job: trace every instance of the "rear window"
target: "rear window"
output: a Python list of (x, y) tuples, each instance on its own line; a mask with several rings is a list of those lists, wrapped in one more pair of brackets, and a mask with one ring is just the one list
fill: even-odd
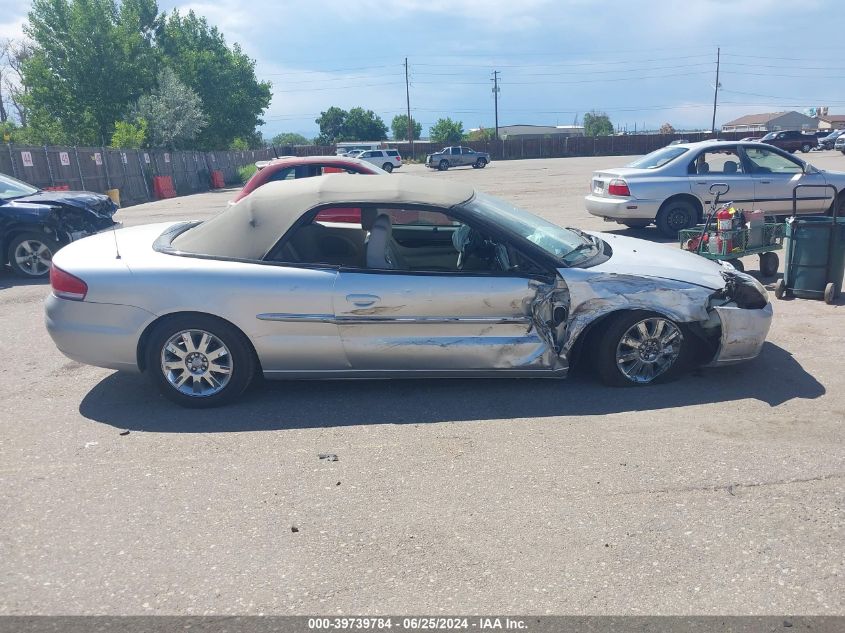
[(688, 152), (688, 148), (674, 146), (670, 146), (655, 151), (640, 158), (627, 165), (627, 167), (645, 169), (655, 169), (661, 167), (674, 160), (683, 154)]
[(387, 150), (386, 153), (389, 156), (398, 156), (399, 154), (397, 150)]

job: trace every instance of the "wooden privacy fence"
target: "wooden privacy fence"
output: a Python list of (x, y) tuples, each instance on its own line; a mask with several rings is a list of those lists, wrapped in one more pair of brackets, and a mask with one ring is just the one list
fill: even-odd
[[(465, 141), (455, 144), (481, 151), (488, 152), (493, 160), (507, 160), (587, 156), (642, 155), (665, 146), (674, 140), (686, 140), (692, 142), (714, 138), (712, 134), (703, 132), (684, 134), (648, 134), (589, 137), (508, 138), (496, 141)], [(382, 146), (398, 149), (403, 159), (413, 158), (422, 162), (428, 154), (438, 151), (449, 144), (424, 141), (414, 141), (412, 157), (409, 142), (384, 141)], [(279, 154), (302, 156), (325, 155), (335, 155), (336, 146), (299, 146), (277, 147)], [(729, 140), (737, 140), (746, 136), (745, 132), (719, 133), (718, 138)]]
[(43, 189), (67, 187), (72, 190), (85, 190), (104, 193), (108, 190), (118, 189), (123, 207), (155, 199), (153, 179), (158, 176), (170, 176), (177, 195), (182, 195), (209, 190), (211, 186), (211, 172), (222, 172), (225, 183), (231, 185), (240, 184), (239, 167), (275, 157), (272, 149), (210, 152), (143, 150), (126, 150), (106, 148), (45, 146), (29, 146), (8, 144), (0, 152), (0, 171)]

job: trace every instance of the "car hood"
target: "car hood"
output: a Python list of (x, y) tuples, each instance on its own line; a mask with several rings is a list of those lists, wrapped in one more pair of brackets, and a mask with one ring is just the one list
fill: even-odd
[(104, 217), (113, 217), (117, 207), (109, 197), (102, 194), (83, 191), (41, 191), (34, 194), (17, 198), (6, 203), (11, 206), (27, 206), (31, 205), (40, 207), (59, 206), (70, 207), (88, 210)]
[(703, 257), (666, 244), (656, 244), (648, 241), (606, 233), (590, 232), (610, 245), (613, 255), (602, 264), (589, 268), (590, 271), (616, 274), (634, 275), (667, 279), (696, 285), (716, 290), (724, 287), (725, 283), (720, 273), (725, 269), (719, 264)]

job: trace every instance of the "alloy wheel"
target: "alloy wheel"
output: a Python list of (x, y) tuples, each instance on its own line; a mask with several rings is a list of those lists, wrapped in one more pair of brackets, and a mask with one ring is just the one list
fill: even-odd
[(52, 253), (49, 247), (42, 242), (33, 239), (29, 239), (20, 242), (14, 252), (14, 258), (20, 270), (28, 275), (35, 276), (41, 276), (45, 274), (49, 271), (52, 260)]
[(221, 339), (205, 330), (191, 329), (180, 331), (172, 335), (162, 347), (161, 356), (161, 370), (170, 385), (184, 395), (195, 397), (207, 397), (217, 394), (225, 388), (231, 378), (233, 366), (232, 355)]
[(680, 354), (683, 336), (677, 325), (670, 320), (658, 317), (650, 317), (633, 324), (622, 336), (616, 348), (616, 361), (619, 371), (631, 382), (643, 384), (651, 382), (671, 368)]

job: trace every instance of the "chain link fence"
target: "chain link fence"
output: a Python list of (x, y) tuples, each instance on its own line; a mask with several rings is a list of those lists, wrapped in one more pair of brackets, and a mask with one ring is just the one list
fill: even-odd
[(122, 207), (153, 200), (152, 177), (157, 176), (170, 176), (178, 195), (184, 195), (209, 190), (211, 171), (222, 171), (226, 184), (241, 184), (238, 168), (263, 160), (271, 159), (276, 155), (272, 149), (215, 152), (140, 150), (82, 147), (8, 145), (0, 151), (0, 171), (39, 188), (62, 188), (100, 192), (118, 189)]

